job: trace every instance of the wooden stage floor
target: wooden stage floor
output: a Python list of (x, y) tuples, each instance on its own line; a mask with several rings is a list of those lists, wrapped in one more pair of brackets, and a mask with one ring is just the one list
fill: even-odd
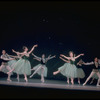
[(29, 81), (27, 82), (24, 81), (24, 79), (20, 79), (19, 83), (15, 78), (12, 78), (12, 82), (8, 82), (7, 83), (6, 78), (0, 78), (0, 84), (3, 85), (17, 86), (28, 87), (33, 87), (48, 88), (60, 89), (75, 90), (83, 90), (96, 91), (100, 91), (100, 86), (87, 85), (83, 86), (81, 83), (80, 85), (78, 84), (71, 85), (71, 84), (68, 85), (65, 81), (51, 80), (45, 80), (45, 83), (41, 83), (40, 79), (29, 79)]

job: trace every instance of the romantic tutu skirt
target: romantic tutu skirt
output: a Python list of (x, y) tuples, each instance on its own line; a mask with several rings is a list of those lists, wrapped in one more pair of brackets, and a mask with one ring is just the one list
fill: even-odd
[[(1, 72), (2, 72), (7, 74), (7, 72), (11, 71), (7, 69), (7, 65), (8, 66), (12, 69), (13, 68), (13, 64), (14, 64), (18, 61), (14, 60), (10, 60), (10, 62), (9, 60), (5, 66), (4, 64), (4, 68), (2, 68)], [(13, 72), (12, 73), (13, 75)]]
[(7, 70), (6, 66), (4, 66), (1, 71), (2, 72), (6, 74), (7, 74), (8, 70)]
[(14, 64), (18, 61), (14, 60), (10, 60), (9, 62), (8, 60), (8, 64), (12, 69), (14, 66)]
[[(43, 76), (46, 77), (47, 77), (47, 67), (45, 65), (39, 64), (35, 66), (34, 65), (33, 70), (37, 70), (40, 66), (44, 67), (44, 71)], [(42, 69), (38, 70), (37, 74), (40, 75), (41, 75), (42, 70), (40, 70)]]
[[(6, 72), (8, 72), (12, 69), (8, 70), (7, 67), (9, 65), (4, 65), (4, 66), (1, 71), (2, 72), (6, 74), (8, 73)], [(13, 73), (10, 74), (13, 75)]]
[(58, 69), (62, 75), (63, 75), (70, 78), (76, 78), (77, 76), (77, 69), (75, 65), (74, 64), (66, 63), (64, 65), (59, 68)]
[[(97, 79), (99, 78), (96, 73), (91, 77)], [(99, 68), (99, 72), (100, 74), (100, 70)]]
[(23, 74), (30, 75), (31, 73), (31, 65), (29, 61), (25, 59), (19, 59), (13, 67), (15, 69), (14, 72), (16, 72), (18, 74)]
[(82, 68), (77, 68), (77, 78), (84, 78), (85, 76), (85, 74)]

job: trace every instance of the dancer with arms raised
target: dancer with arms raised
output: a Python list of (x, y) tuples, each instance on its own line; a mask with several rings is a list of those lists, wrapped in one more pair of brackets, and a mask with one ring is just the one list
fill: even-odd
[(30, 77), (30, 78), (33, 77), (33, 74), (34, 76), (37, 72), (40, 76), (41, 74), (41, 82), (44, 83), (44, 77), (47, 77), (47, 69), (46, 64), (48, 61), (49, 60), (53, 58), (55, 58), (55, 56), (50, 57), (52, 56), (50, 54), (46, 59), (45, 54), (42, 54), (42, 57), (37, 57), (37, 56), (33, 54), (31, 54), (35, 57), (33, 58), (37, 60), (41, 63), (36, 66), (32, 68), (34, 69), (31, 70), (36, 70), (34, 72)]
[(8, 74), (9, 74), (14, 71), (18, 73), (19, 75), (22, 74), (23, 74), (25, 78), (23, 79), (27, 82), (28, 82), (27, 75), (30, 75), (31, 73), (31, 65), (28, 59), (29, 59), (29, 57), (32, 52), (35, 48), (36, 47), (39, 45), (34, 45), (30, 51), (28, 51), (28, 49), (25, 45), (23, 48), (24, 51), (22, 53), (18, 52), (17, 53), (14, 49), (13, 51), (14, 53), (22, 55), (22, 58), (18, 60), (16, 64), (14, 65), (13, 69), (8, 72)]
[(69, 78), (71, 78), (71, 82), (73, 86), (74, 82), (74, 78), (77, 78), (77, 69), (74, 63), (75, 63), (75, 60), (81, 56), (85, 55), (84, 54), (80, 54), (80, 55), (74, 57), (74, 54), (71, 50), (69, 53), (69, 57), (66, 56), (62, 54), (59, 55), (65, 59), (66, 59), (71, 62), (67, 63), (64, 64), (64, 65), (59, 68), (58, 67), (58, 71), (53, 72), (53, 75), (55, 75), (59, 73), (60, 73), (65, 76), (67, 77), (67, 82), (69, 85)]

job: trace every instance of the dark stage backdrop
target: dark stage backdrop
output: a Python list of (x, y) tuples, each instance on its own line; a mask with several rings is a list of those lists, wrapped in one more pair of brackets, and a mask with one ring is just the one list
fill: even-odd
[[(81, 53), (82, 53), (86, 54), (84, 56), (79, 58), (76, 62), (81, 58), (85, 61), (92, 61), (94, 58), (96, 56), (100, 58), (100, 39), (99, 35), (100, 31), (99, 26), (100, 28), (100, 6), (100, 2), (77, 2), (53, 1), (47, 1), (49, 2), (43, 1), (45, 2), (37, 1), (31, 2), (33, 1), (27, 2), (16, 2), (18, 1), (12, 2), (8, 1), (10, 2), (5, 1), (7, 2), (0, 2), (0, 52), (4, 49), (6, 50), (8, 54), (16, 55), (12, 53), (11, 49), (14, 49), (18, 51), (22, 51), (22, 46), (27, 46), (30, 50), (34, 44), (38, 44), (38, 46), (33, 53), (40, 57), (43, 53), (47, 56), (46, 57), (50, 54), (52, 55), (56, 55), (56, 58), (51, 60), (47, 63), (48, 71), (48, 75), (47, 79), (51, 79), (66, 80), (66, 78), (60, 74), (53, 76), (53, 71), (56, 71), (60, 66), (64, 64), (64, 62), (58, 58), (60, 53), (67, 55), (70, 50), (75, 52), (74, 53), (77, 55)], [(84, 66), (82, 67), (86, 74), (86, 77), (90, 74), (91, 70), (91, 66)], [(32, 67), (39, 63), (39, 62), (32, 59), (34, 57), (30, 56), (30, 60)], [(2, 73), (0, 73), (1, 77), (5, 76), (6, 77), (7, 76)], [(40, 77), (37, 75), (33, 76), (36, 77)]]

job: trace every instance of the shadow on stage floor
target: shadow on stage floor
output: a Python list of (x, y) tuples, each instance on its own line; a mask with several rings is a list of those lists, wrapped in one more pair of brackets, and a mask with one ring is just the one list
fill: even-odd
[(25, 99), (32, 98), (39, 98), (37, 99), (46, 98), (51, 98), (49, 99), (56, 98), (61, 98), (59, 99), (66, 98), (73, 98), (71, 99), (78, 98), (90, 98), (94, 99), (96, 98), (100, 98), (100, 87), (89, 85), (84, 86), (76, 84), (74, 85), (69, 84), (68, 86), (65, 81), (49, 80), (45, 80), (45, 83), (41, 83), (40, 79), (29, 79), (29, 82), (26, 83), (24, 80), (25, 79), (20, 79), (19, 83), (14, 77), (12, 80), (12, 82), (8, 82), (7, 83), (6, 78), (1, 78), (0, 81), (0, 86), (1, 94), (2, 94), (0, 98), (27, 98)]

